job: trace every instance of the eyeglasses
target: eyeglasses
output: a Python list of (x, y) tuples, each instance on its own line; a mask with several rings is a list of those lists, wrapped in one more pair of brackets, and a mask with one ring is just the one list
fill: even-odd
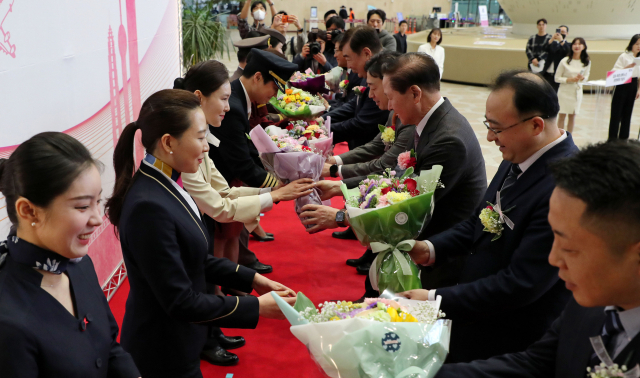
[(483, 121), (483, 123), (488, 130), (493, 132), (496, 135), (501, 133), (522, 123), (532, 119), (536, 117), (540, 117), (543, 119), (547, 119), (548, 117), (549, 116), (535, 115), (518, 122), (501, 130), (496, 130), (492, 128), (487, 120)]

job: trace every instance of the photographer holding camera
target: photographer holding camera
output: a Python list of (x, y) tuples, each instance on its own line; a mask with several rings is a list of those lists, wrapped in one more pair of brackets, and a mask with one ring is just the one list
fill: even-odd
[(327, 30), (313, 30), (308, 33), (308, 41), (303, 47), (301, 52), (293, 59), (293, 63), (298, 64), (300, 72), (304, 72), (309, 67), (315, 74), (327, 72), (338, 65), (335, 56), (335, 46), (331, 39), (344, 32), (344, 21), (338, 17), (331, 17), (326, 23)]

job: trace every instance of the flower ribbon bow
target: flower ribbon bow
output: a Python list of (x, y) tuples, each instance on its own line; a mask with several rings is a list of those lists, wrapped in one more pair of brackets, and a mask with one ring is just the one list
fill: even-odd
[(415, 240), (403, 240), (393, 247), (393, 245), (381, 242), (371, 242), (370, 245), (372, 252), (377, 255), (370, 267), (369, 274), (371, 284), (374, 290), (379, 290), (378, 285), (378, 272), (385, 256), (389, 253), (393, 253), (400, 265), (403, 275), (412, 275), (412, 270), (407, 260), (403, 254), (412, 250), (415, 245)]
[(506, 224), (512, 231), (514, 227), (514, 223), (507, 217), (505, 213), (506, 211), (502, 210), (501, 205), (500, 191), (497, 191), (496, 196), (496, 204), (494, 207), (494, 211), (495, 211), (499, 214), (499, 218), (501, 222)]
[[(606, 366), (606, 368), (601, 367), (596, 367), (595, 371), (600, 371), (601, 375), (608, 376), (606, 369), (614, 366), (614, 362), (611, 358), (604, 344), (601, 336), (593, 336), (595, 337), (590, 337), (590, 341), (594, 350), (596, 354), (600, 359)], [(640, 378), (640, 365), (637, 364), (632, 370), (624, 371), (622, 377), (627, 378)], [(591, 371), (588, 369), (589, 373)]]

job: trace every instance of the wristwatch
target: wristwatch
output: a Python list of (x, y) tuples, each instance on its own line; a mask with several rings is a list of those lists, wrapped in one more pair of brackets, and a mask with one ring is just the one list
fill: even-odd
[(335, 220), (339, 227), (347, 227), (346, 220), (346, 211), (345, 209), (341, 209), (336, 213), (336, 217)]
[(330, 176), (336, 178), (334, 177), (338, 177), (338, 166), (339, 165), (335, 164), (330, 167)]

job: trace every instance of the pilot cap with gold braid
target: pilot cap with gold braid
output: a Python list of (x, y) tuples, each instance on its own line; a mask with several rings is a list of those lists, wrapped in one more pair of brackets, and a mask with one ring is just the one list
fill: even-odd
[(279, 89), (283, 92), (285, 91), (286, 83), (298, 68), (298, 65), (281, 58), (272, 53), (253, 48), (251, 51), (250, 57), (248, 57), (247, 64), (245, 68), (245, 72), (250, 71), (259, 71), (263, 73), (263, 75), (269, 75), (274, 78), (274, 80)]

